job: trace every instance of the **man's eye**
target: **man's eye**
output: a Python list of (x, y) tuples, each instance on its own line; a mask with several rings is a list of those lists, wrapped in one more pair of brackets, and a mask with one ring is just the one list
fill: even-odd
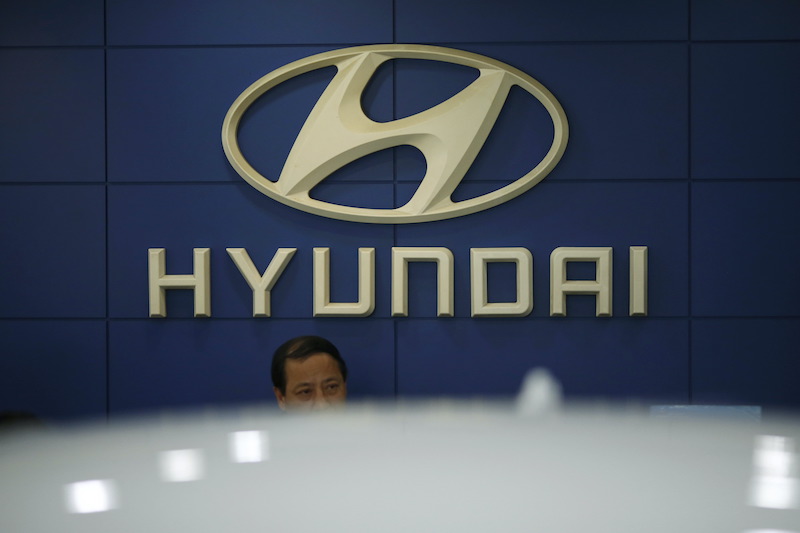
[(306, 396), (310, 394), (310, 390), (308, 389), (305, 389), (298, 391), (295, 393), (299, 396)]
[(337, 383), (333, 383), (335, 384), (330, 384), (327, 386), (327, 390), (330, 391), (335, 391), (339, 389), (339, 384)]

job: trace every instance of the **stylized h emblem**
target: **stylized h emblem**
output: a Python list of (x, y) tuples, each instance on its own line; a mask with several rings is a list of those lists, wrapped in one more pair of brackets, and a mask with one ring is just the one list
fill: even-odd
[[(558, 102), (543, 86), (522, 72), (491, 59), (457, 50), (419, 45), (374, 45), (329, 52), (301, 60), (270, 73), (247, 89), (230, 108), (223, 126), (223, 144), (228, 159), (240, 175), (264, 194), (293, 207), (332, 218), (373, 223), (397, 223), (418, 222), (455, 217), (486, 209), (515, 197), (542, 180), (558, 162), (565, 148), (568, 135), (566, 118)], [(513, 85), (518, 85), (538, 99), (544, 105), (554, 123), (554, 140), (544, 159), (527, 174), (511, 184), (479, 197), (457, 202), (451, 201), (451, 195), (464, 177), (487, 138), (504, 104), (509, 91)], [(295, 75), (334, 64), (339, 70), (311, 112), (292, 148), (277, 182), (266, 179), (247, 163), (238, 147), (236, 136), (239, 120), (248, 106), (269, 89)], [(415, 115), (385, 123), (378, 123), (367, 117), (360, 105), (362, 93), (382, 62), (396, 58), (430, 59), (461, 64), (479, 69), (480, 76), (462, 91), (438, 105)], [(422, 182), (409, 202), (396, 209), (359, 208), (327, 203), (311, 198), (309, 192), (336, 170), (368, 154), (399, 145), (410, 145), (419, 149), (425, 157), (427, 170)]]

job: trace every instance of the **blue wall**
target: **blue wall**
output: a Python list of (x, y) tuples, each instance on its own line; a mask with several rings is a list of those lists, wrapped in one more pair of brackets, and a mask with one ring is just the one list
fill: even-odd
[[(800, 3), (790, 0), (531, 1), (355, 0), (290, 2), (181, 0), (15, 0), (0, 5), (0, 244), (0, 409), (27, 409), (52, 418), (116, 414), (144, 409), (272, 400), (267, 367), (274, 347), (290, 336), (315, 332), (333, 339), (352, 366), (352, 397), (512, 395), (527, 368), (546, 365), (560, 378), (569, 397), (688, 403), (736, 403), (800, 408), (800, 295), (798, 233), (800, 225)], [(415, 225), (372, 225), (332, 220), (296, 211), (265, 197), (244, 182), (229, 166), (219, 142), (222, 119), (235, 98), (251, 83), (279, 66), (315, 53), (355, 45), (391, 42), (436, 44), (484, 54), (523, 70), (547, 86), (562, 103), (570, 123), (570, 141), (561, 163), (540, 185), (508, 203), (468, 217)], [(524, 246), (534, 255), (534, 312), (526, 318), (469, 318), (469, 248)], [(255, 106), (241, 129), (244, 152), (264, 174), (276, 176), (308, 110), (330, 79), (326, 71), (293, 80)], [(372, 155), (340, 171), (319, 189), (325, 199), (391, 208), (409, 199), (425, 168), (414, 149), (401, 148)], [(558, 246), (614, 246), (614, 317), (596, 318), (591, 297), (569, 297), (567, 318), (548, 317), (549, 253)], [(470, 82), (464, 71), (401, 61), (379, 72), (363, 99), (368, 113), (379, 121), (402, 117), (437, 104)], [(491, 190), (511, 180), (540, 143), (541, 113), (513, 93), (493, 135), (458, 194)], [(355, 300), (356, 249), (365, 245), (377, 249), (377, 307), (370, 318), (311, 318), (312, 247), (331, 247), (334, 301)], [(147, 317), (147, 248), (166, 247), (169, 273), (190, 273), (193, 247), (212, 249), (212, 319), (193, 318), (191, 293), (170, 290), (167, 319)], [(412, 264), (409, 317), (390, 318), (390, 255), (392, 246), (445, 246), (455, 254), (456, 317), (436, 318), (434, 269), (428, 264)], [(245, 247), (261, 270), (280, 246), (299, 250), (272, 293), (273, 317), (251, 318), (251, 292), (226, 254), (225, 247)], [(628, 247), (649, 246), (649, 317), (627, 317)], [(514, 295), (506, 264), (490, 269), (490, 294), (501, 301)]]

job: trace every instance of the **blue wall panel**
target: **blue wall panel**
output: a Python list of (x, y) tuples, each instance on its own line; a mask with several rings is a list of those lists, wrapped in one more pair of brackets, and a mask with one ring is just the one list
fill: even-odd
[(266, 2), (259, 0), (231, 0), (224, 2), (197, 2), (189, 0), (175, 0), (168, 2), (157, 0), (108, 0), (108, 38), (111, 45), (197, 45), (248, 44), (312, 44), (336, 42), (345, 43), (389, 42), (392, 38), (392, 2), (388, 0), (341, 0), (334, 2), (323, 0), (308, 0), (300, 2)]
[[(665, 179), (685, 178), (687, 174), (688, 127), (687, 54), (685, 47), (676, 44), (512, 45), (486, 45), (455, 46), (505, 62), (529, 74), (552, 92), (564, 108), (569, 123), (570, 139), (564, 158), (551, 174), (550, 179)], [(416, 72), (410, 67), (398, 71), (397, 105), (400, 116), (406, 115), (406, 109), (419, 107), (415, 100), (427, 98), (435, 88), (424, 84), (424, 72)], [(498, 139), (490, 139), (488, 147), (508, 157), (507, 151), (492, 147), (491, 143), (504, 141), (513, 146), (534, 133), (522, 124)], [(489, 164), (477, 175), (483, 179), (497, 174)], [(524, 154), (515, 153), (512, 157), (528, 159)]]
[(800, 251), (796, 245), (800, 227), (800, 212), (797, 207), (800, 196), (800, 182), (735, 183), (706, 183), (693, 184), (692, 216), (693, 220), (692, 253), (693, 260), (692, 279), (693, 284), (692, 309), (694, 314), (700, 316), (795, 316), (800, 314), (800, 279), (797, 274), (797, 266), (800, 262)]
[(498, 0), (491, 2), (480, 0), (469, 0), (457, 2), (433, 2), (422, 0), (397, 0), (397, 42), (446, 42), (453, 41), (472, 42), (614, 40), (652, 40), (685, 39), (688, 32), (686, 17), (687, 9), (686, 1), (668, 0), (659, 2), (641, 3), (616, 0), (602, 3), (581, 1), (541, 2), (520, 2), (516, 0)]
[[(569, 397), (629, 398), (647, 402), (723, 402), (800, 406), (793, 377), (800, 288), (796, 280), (800, 158), (800, 47), (796, 3), (710, 0), (599, 3), (586, 0), (521, 2), (382, 0), (265, 2), (38, 0), (0, 6), (0, 205), (0, 324), (10, 350), (0, 353), (0, 408), (25, 407), (56, 417), (271, 399), (267, 367), (273, 348), (292, 335), (315, 332), (333, 338), (352, 365), (350, 393), (355, 397), (514, 395), (525, 370), (542, 364), (555, 372)], [(522, 70), (549, 88), (566, 109), (571, 137), (562, 161), (542, 183), (507, 203), (467, 217), (414, 225), (373, 225), (336, 221), (294, 210), (257, 192), (235, 173), (222, 152), (220, 132), (225, 114), (239, 93), (271, 70), (313, 54), (354, 45), (394, 42), (436, 43), (482, 54)], [(540, 105), (518, 89), (511, 94), (485, 147), (453, 196), (458, 201), (510, 184), (540, 160), (554, 131)], [(334, 74), (332, 67), (298, 76), (269, 91), (251, 107), (242, 121), (239, 138), (245, 157), (268, 179), (276, 179), (306, 116)], [(337, 171), (312, 192), (317, 199), (385, 209), (402, 205), (413, 195), (426, 167), (418, 149), (403, 145), (368, 156)], [(379, 68), (361, 99), (367, 115), (381, 123), (423, 111), (456, 93), (477, 75), (467, 68), (401, 59)], [(534, 311), (525, 318), (470, 318), (469, 248), (528, 247), (534, 258)], [(569, 296), (565, 319), (549, 318), (549, 254), (559, 246), (613, 246), (613, 317), (596, 318), (592, 296)], [(191, 273), (193, 247), (211, 247), (212, 318), (194, 319), (191, 291), (167, 291), (168, 319), (148, 319), (147, 248), (166, 247), (168, 274)], [(391, 318), (391, 250), (393, 246), (446, 246), (455, 256), (455, 318), (436, 317), (434, 265), (410, 264), (409, 317)], [(356, 300), (357, 248), (376, 247), (376, 309), (370, 318), (312, 318), (312, 248), (331, 247), (332, 301)], [(297, 247), (297, 253), (273, 290), (271, 318), (252, 318), (251, 291), (224, 249), (244, 246), (263, 272), (278, 247)], [(628, 246), (649, 246), (649, 317), (628, 317)], [(490, 301), (506, 301), (516, 297), (513, 265), (498, 263), (488, 266)], [(573, 264), (570, 279), (595, 276), (592, 264)], [(61, 346), (76, 346), (81, 355), (60, 358)]]
[(702, 40), (765, 40), (796, 39), (800, 38), (800, 4), (793, 0), (693, 0), (691, 4), (691, 35), (693, 39)]
[[(252, 317), (252, 292), (225, 250), (229, 247), (246, 248), (259, 271), (263, 273), (278, 248), (287, 247), (299, 249), (273, 290), (273, 317), (311, 318), (312, 314), (312, 247), (331, 247), (331, 270), (336, 281), (332, 289), (332, 301), (357, 301), (357, 248), (374, 247), (380, 250), (378, 277), (379, 287), (388, 287), (389, 262), (387, 255), (392, 242), (392, 226), (378, 226), (326, 220), (322, 226), (319, 218), (286, 207), (242, 184), (206, 184), (201, 186), (180, 185), (112, 186), (109, 192), (110, 220), (109, 278), (110, 282), (110, 314), (115, 317), (145, 318), (148, 314), (147, 283), (147, 248), (166, 248), (168, 274), (190, 274), (192, 270), (192, 248), (211, 247), (212, 313), (213, 317)], [(167, 312), (169, 317), (193, 317), (191, 292), (173, 289), (168, 296), (176, 296), (173, 306), (169, 301)], [(386, 185), (362, 186), (360, 198), (382, 195), (391, 206), (391, 187)], [(377, 313), (388, 316), (387, 290), (383, 290)]]
[(0, 46), (71, 46), (102, 45), (104, 41), (104, 0), (59, 1), (47, 0), (5, 0), (0, 5)]
[[(591, 183), (559, 183), (546, 181), (505, 205), (464, 218), (419, 225), (397, 227), (398, 246), (446, 246), (456, 255), (456, 316), (469, 316), (469, 247), (526, 247), (534, 256), (534, 316), (547, 316), (549, 312), (549, 260), (552, 250), (559, 246), (614, 247), (614, 316), (628, 316), (628, 246), (648, 245), (650, 249), (650, 316), (685, 316), (688, 307), (687, 206), (686, 185), (678, 183)], [(570, 296), (568, 302), (568, 316), (595, 316), (594, 300)], [(436, 310), (431, 306), (426, 316), (433, 316)], [(426, 296), (425, 300), (429, 305), (434, 301)]]
[(106, 326), (103, 320), (72, 321), (58, 320), (0, 320), (0, 405), (3, 410), (19, 410), (34, 413), (46, 422), (70, 417), (105, 417), (107, 399), (106, 364)]
[(800, 178), (800, 151), (796, 149), (800, 144), (800, 100), (797, 96), (800, 92), (800, 43), (747, 43), (694, 45), (692, 57), (692, 177), (705, 179), (757, 178)]
[[(109, 51), (109, 180), (114, 181), (213, 181), (240, 180), (227, 161), (221, 147), (221, 129), (226, 113), (240, 93), (263, 76), (284, 65), (328, 48), (280, 47), (276, 48), (198, 49), (124, 49)], [(277, 179), (285, 159), (305, 119), (332, 76), (327, 71), (309, 74), (287, 82), (266, 93), (246, 115), (241, 126), (240, 142), (245, 155), (260, 172), (271, 179)], [(367, 110), (376, 114), (391, 115), (391, 85), (385, 83), (368, 95)], [(383, 162), (383, 179), (391, 179), (391, 158)], [(357, 173), (351, 179), (364, 178)]]
[(717, 404), (733, 403), (797, 408), (800, 403), (800, 390), (797, 372), (797, 347), (800, 343), (800, 319), (795, 318), (773, 319), (712, 319), (695, 321), (692, 330), (692, 369), (693, 399), (696, 403)]
[[(689, 390), (688, 361), (685, 352), (688, 341), (688, 328), (685, 320), (650, 320), (644, 323), (629, 319), (583, 320), (533, 318), (519, 322), (488, 319), (473, 321), (459, 319), (439, 322), (409, 319), (398, 323), (398, 391), (403, 395), (442, 396), (509, 396), (517, 392), (527, 371), (539, 367), (547, 368), (562, 384), (565, 394), (570, 398), (618, 400), (628, 398), (651, 402), (687, 403)], [(620, 336), (628, 339), (624, 346), (619, 343)]]
[[(253, 82), (275, 68), (321, 49), (181, 49), (159, 50), (147, 49), (113, 50), (109, 51), (109, 180), (114, 181), (213, 181), (240, 179), (229, 165), (221, 149), (220, 134), (224, 117), (236, 97)], [(269, 138), (263, 144), (267, 146), (274, 145)]]
[(63, 181), (103, 181), (105, 172), (104, 106), (104, 63), (102, 50), (90, 49), (0, 49), (0, 70), (4, 81), (0, 86), (0, 123), (4, 124), (0, 139), (0, 182)]
[(211, 320), (177, 321), (141, 320), (112, 322), (110, 332), (110, 407), (112, 414), (166, 408), (184, 408), (211, 405), (228, 405), (274, 401), (270, 373), (271, 354), (284, 340), (298, 335), (315, 334), (335, 338), (351, 369), (347, 384), (352, 398), (385, 397), (394, 394), (393, 330), (389, 320), (366, 323), (349, 320), (333, 319), (324, 321), (298, 320)]
[(0, 279), (0, 317), (104, 317), (106, 296), (105, 233), (105, 191), (101, 185), (1, 185), (0, 190), (0, 244), (3, 250), (2, 275)]

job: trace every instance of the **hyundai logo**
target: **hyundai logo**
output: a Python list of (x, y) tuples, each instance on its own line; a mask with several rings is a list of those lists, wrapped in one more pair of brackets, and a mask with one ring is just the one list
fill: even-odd
[[(248, 183), (267, 196), (294, 208), (330, 218), (367, 223), (415, 223), (458, 217), (490, 208), (516, 197), (540, 182), (556, 165), (564, 152), (568, 137), (567, 119), (560, 104), (546, 88), (527, 74), (491, 58), (455, 49), (422, 45), (383, 44), (348, 48), (315, 55), (290, 63), (266, 75), (247, 88), (230, 107), (223, 123), (222, 140), (225, 153), (231, 165)], [(543, 159), (521, 178), (494, 191), (467, 200), (453, 201), (451, 197), (484, 144), (513, 86), (518, 86), (535, 97), (546, 109), (554, 125), (552, 144)], [(243, 156), (237, 138), (239, 124), (245, 112), (258, 98), (281, 83), (298, 75), (333, 65), (338, 71), (313, 108), (294, 143), (278, 179), (272, 182), (254, 169)], [(380, 65), (390, 59), (418, 59), (446, 62), (476, 68), (480, 74), (471, 84), (444, 102), (414, 115), (393, 121), (378, 123), (367, 117), (361, 106), (362, 93)], [(393, 209), (361, 208), (329, 203), (311, 197), (310, 191), (338, 169), (366, 155), (401, 145), (410, 145), (421, 151), (427, 164), (426, 172), (413, 197), (404, 205)]]

